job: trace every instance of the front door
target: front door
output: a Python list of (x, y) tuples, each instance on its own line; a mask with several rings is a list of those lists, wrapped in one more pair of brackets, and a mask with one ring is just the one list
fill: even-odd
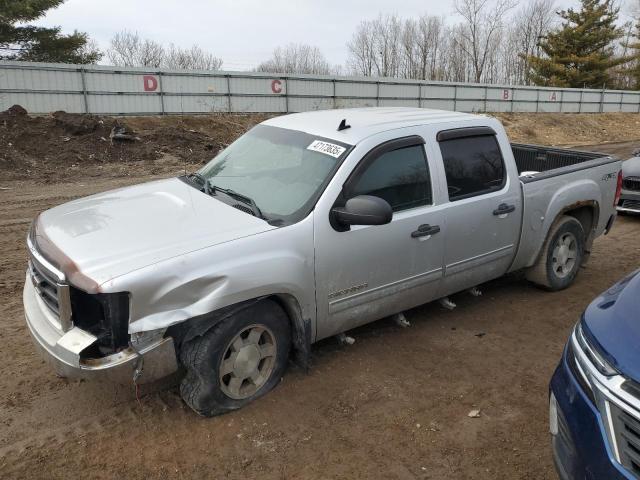
[(392, 222), (379, 226), (352, 226), (348, 228), (332, 227), (327, 216), (315, 213), (316, 293), (318, 316), (317, 339), (321, 339), (437, 298), (442, 272), (444, 235), (441, 230), (444, 218), (442, 210), (434, 205), (430, 170), (422, 138), (413, 136), (390, 141), (376, 147), (363, 157), (343, 187), (342, 200), (365, 194), (378, 196), (389, 202), (394, 212)]

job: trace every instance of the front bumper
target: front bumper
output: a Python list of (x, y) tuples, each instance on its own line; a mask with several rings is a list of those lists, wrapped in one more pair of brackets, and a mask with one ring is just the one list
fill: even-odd
[(621, 192), (620, 200), (617, 206), (617, 210), (623, 212), (640, 213), (640, 192), (636, 191), (629, 190), (623, 189)]
[(147, 344), (141, 345), (134, 350), (131, 346), (117, 353), (98, 359), (82, 359), (80, 353), (95, 341), (96, 337), (78, 327), (74, 327), (65, 332), (59, 329), (53, 315), (37, 293), (28, 275), (23, 292), (25, 319), (35, 345), (44, 360), (53, 367), (58, 375), (69, 378), (103, 379), (120, 383), (132, 383), (135, 370), (141, 370), (137, 382), (141, 383), (153, 381), (171, 374), (178, 369), (174, 345), (171, 337), (161, 338)]
[(550, 386), (551, 393), (555, 396), (557, 404), (558, 433), (552, 436), (552, 443), (554, 462), (561, 480), (598, 480), (602, 479), (613, 480), (631, 480), (636, 478), (616, 462), (609, 446), (602, 417), (599, 412), (583, 390), (567, 364), (567, 352), (566, 347), (562, 359), (552, 378)]

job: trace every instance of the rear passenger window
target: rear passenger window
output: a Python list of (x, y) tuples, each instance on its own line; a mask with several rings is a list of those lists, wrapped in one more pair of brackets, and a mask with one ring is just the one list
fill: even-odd
[(394, 211), (398, 211), (432, 203), (430, 179), (423, 145), (417, 145), (403, 148), (382, 154), (371, 163), (355, 182), (351, 189), (352, 195), (370, 195), (379, 197), (387, 201)]
[(466, 137), (440, 141), (440, 147), (444, 164), (450, 202), (457, 200), (501, 189), (505, 183), (505, 172), (503, 159), (495, 135), (483, 135), (479, 136)]

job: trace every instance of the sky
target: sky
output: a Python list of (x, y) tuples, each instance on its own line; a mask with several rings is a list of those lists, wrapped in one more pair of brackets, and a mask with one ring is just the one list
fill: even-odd
[[(164, 44), (172, 43), (185, 48), (195, 44), (223, 59), (224, 70), (244, 70), (251, 69), (270, 56), (275, 47), (292, 42), (318, 46), (331, 64), (343, 65), (347, 57), (346, 44), (361, 21), (374, 18), (380, 13), (396, 13), (403, 17), (415, 17), (425, 13), (445, 17), (452, 23), (456, 21), (452, 0), (315, 0), (108, 0), (67, 0), (62, 6), (48, 12), (46, 16), (34, 23), (44, 26), (61, 26), (64, 32), (70, 33), (75, 29), (86, 32), (96, 41), (102, 50), (107, 50), (110, 40), (116, 32), (126, 29)], [(571, 0), (557, 0), (557, 6), (564, 7), (577, 3)]]

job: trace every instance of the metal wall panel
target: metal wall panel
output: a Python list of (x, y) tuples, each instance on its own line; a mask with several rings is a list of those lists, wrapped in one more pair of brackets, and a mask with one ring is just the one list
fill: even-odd
[(129, 95), (107, 94), (100, 95), (89, 95), (88, 100), (89, 108), (90, 112), (99, 112), (107, 114), (154, 114), (161, 111), (160, 95)]
[(374, 83), (346, 82), (341, 81), (336, 83), (336, 96), (343, 97), (368, 97), (373, 98), (377, 96), (377, 85)]
[(287, 79), (288, 95), (322, 96), (333, 96), (333, 82), (327, 81), (299, 80), (301, 79)]
[(419, 103), (418, 99), (395, 99), (381, 98), (379, 102), (379, 106), (390, 107), (412, 107), (416, 108), (419, 107)]
[(0, 93), (0, 111), (6, 110), (13, 105), (17, 104), (23, 106), (28, 112), (37, 113), (47, 113), (62, 110), (72, 113), (84, 113), (84, 100), (82, 94), (64, 93), (15, 93)]
[(233, 77), (230, 80), (231, 93), (256, 94), (279, 95), (285, 95), (287, 92), (287, 83), (286, 79), (276, 77), (270, 78), (259, 78), (247, 77), (243, 78)]
[(289, 112), (299, 112), (319, 110), (325, 109), (329, 109), (333, 108), (333, 102), (334, 102), (332, 98), (321, 98), (299, 97), (291, 97), (289, 100)]
[(476, 100), (484, 100), (485, 96), (485, 87), (458, 87), (457, 92), (456, 99)]
[(200, 95), (174, 95), (168, 94), (163, 97), (164, 105), (164, 109), (166, 113), (203, 113), (226, 112), (229, 110), (228, 96)]
[[(219, 93), (224, 94), (228, 93), (227, 86), (227, 80), (225, 77), (203, 76), (167, 75), (163, 74), (161, 80), (161, 91), (169, 93)], [(160, 84), (157, 89), (160, 90)]]
[(336, 101), (337, 108), (353, 108), (370, 107), (374, 107), (378, 105), (375, 99), (357, 98), (337, 98)]
[(73, 70), (57, 71), (48, 70), (26, 69), (9, 68), (0, 70), (0, 90), (6, 89), (13, 90), (32, 90), (59, 91), (82, 90), (81, 74), (77, 71)]
[(456, 91), (456, 87), (448, 85), (428, 85), (422, 88), (422, 92), (423, 98), (436, 99), (453, 99), (455, 95)]
[(282, 96), (277, 96), (264, 97), (238, 96), (232, 96), (231, 99), (232, 111), (242, 113), (258, 112), (271, 113), (286, 113), (286, 98)]
[(515, 101), (521, 101), (536, 102), (538, 98), (538, 90), (516, 88), (512, 90), (512, 94), (506, 100), (512, 99)]
[(33, 113), (46, 113), (58, 110), (83, 113), (87, 104), (90, 113), (122, 114), (202, 113), (223, 111), (246, 112), (281, 112), (369, 106), (410, 106), (474, 112), (484, 111), (507, 112), (640, 112), (640, 93), (629, 91), (562, 89), (434, 82), (422, 82), (385, 79), (334, 77), (317, 77), (309, 75), (281, 76), (250, 72), (160, 71), (141, 68), (125, 68), (18, 62), (0, 62), (0, 108), (5, 109), (17, 102)]
[(406, 98), (417, 99), (420, 95), (420, 89), (419, 85), (402, 85), (380, 83), (380, 97), (402, 98)]

